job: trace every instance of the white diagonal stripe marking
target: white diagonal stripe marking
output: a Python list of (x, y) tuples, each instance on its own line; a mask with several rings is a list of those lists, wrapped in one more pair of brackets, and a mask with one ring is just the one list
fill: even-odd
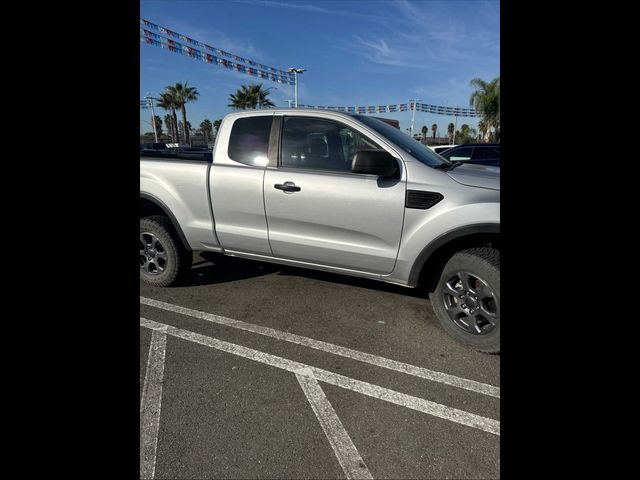
[(223, 351), (284, 370), (303, 375), (309, 369), (318, 380), (402, 406), (450, 421), (488, 432), (500, 436), (500, 421), (477, 415), (389, 389), (351, 378), (301, 363), (256, 350), (167, 325), (140, 317), (140, 325), (147, 328), (164, 331), (169, 335)]
[(303, 336), (281, 331), (274, 329), (192, 309), (171, 304), (140, 296), (140, 303), (153, 307), (189, 316), (203, 320), (293, 343), (373, 365), (463, 389), (490, 396), (500, 398), (500, 388), (495, 386), (416, 366), (337, 345)]
[(157, 447), (162, 395), (162, 388), (164, 373), (164, 364), (167, 338), (163, 327), (153, 330), (151, 340), (140, 408), (140, 479), (153, 479), (155, 475), (156, 453)]
[(373, 478), (367, 467), (330, 403), (311, 370), (296, 372), (296, 377), (322, 428), (333, 449), (336, 456), (348, 480), (353, 479), (367, 479), (372, 480)]

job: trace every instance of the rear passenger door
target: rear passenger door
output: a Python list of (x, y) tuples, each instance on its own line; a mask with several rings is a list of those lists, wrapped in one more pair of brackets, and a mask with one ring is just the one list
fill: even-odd
[(222, 247), (227, 251), (271, 255), (264, 209), (263, 186), (264, 173), (268, 162), (269, 144), (274, 113), (269, 114), (253, 114), (236, 118), (232, 117), (222, 123), (215, 149), (213, 165), (210, 171), (210, 194), (216, 234)]
[[(375, 175), (355, 174), (351, 172), (351, 160), (358, 149), (381, 148), (376, 143), (351, 126), (333, 119), (297, 116), (285, 116), (282, 120), (278, 118), (277, 123), (282, 122), (279, 161), (277, 166), (267, 168), (265, 173), (264, 196), (271, 248), (274, 256), (313, 264), (377, 274), (390, 274), (393, 270), (398, 252), (403, 222), (406, 181), (399, 179), (382, 179)], [(398, 166), (403, 172), (402, 161)]]

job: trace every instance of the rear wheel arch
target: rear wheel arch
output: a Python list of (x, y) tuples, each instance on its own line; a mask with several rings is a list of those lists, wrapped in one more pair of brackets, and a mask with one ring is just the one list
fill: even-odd
[(500, 250), (500, 224), (477, 224), (459, 228), (446, 233), (438, 237), (424, 248), (418, 256), (412, 267), (409, 277), (409, 285), (425, 287), (429, 291), (433, 291), (438, 283), (442, 270), (451, 257), (458, 252), (469, 248), (482, 247), (489, 247)]
[(158, 198), (152, 195), (144, 193), (140, 193), (140, 197), (139, 218), (141, 219), (145, 217), (156, 215), (161, 215), (167, 217), (170, 221), (176, 234), (177, 234), (183, 246), (186, 250), (191, 252), (192, 250), (181, 228), (179, 223), (169, 208)]

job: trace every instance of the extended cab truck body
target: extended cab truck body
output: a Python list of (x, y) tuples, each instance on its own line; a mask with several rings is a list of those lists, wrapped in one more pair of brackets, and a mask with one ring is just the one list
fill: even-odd
[(210, 251), (227, 255), (358, 276), (413, 287), (424, 284), (430, 292), (433, 308), (444, 328), (455, 337), (481, 351), (499, 352), (499, 249), (500, 213), (499, 168), (451, 163), (392, 126), (374, 118), (331, 111), (296, 109), (269, 109), (227, 114), (220, 127), (212, 155), (201, 160), (145, 157), (140, 158), (140, 277), (150, 285), (169, 286), (189, 271), (193, 251)]

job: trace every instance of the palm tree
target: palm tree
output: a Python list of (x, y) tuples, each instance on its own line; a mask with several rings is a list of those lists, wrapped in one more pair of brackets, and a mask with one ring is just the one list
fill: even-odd
[(437, 124), (432, 124), (431, 128), (433, 135), (433, 139), (435, 140), (438, 127)]
[(176, 111), (177, 105), (176, 100), (174, 96), (171, 92), (167, 90), (167, 91), (160, 93), (160, 99), (158, 102), (158, 106), (171, 113), (170, 122), (167, 122), (165, 116), (165, 123), (170, 126), (171, 135), (174, 143), (180, 143), (180, 139), (179, 132), (177, 126), (177, 116)]
[(455, 129), (455, 127), (454, 123), (450, 123), (447, 130), (449, 138), (449, 142), (452, 143), (453, 141), (453, 137)]
[(155, 130), (157, 134), (158, 140), (159, 140), (162, 135), (162, 120), (159, 116), (155, 115), (153, 118), (153, 122), (155, 125)]
[(167, 128), (167, 133), (169, 137), (173, 140), (173, 122), (172, 118), (170, 114), (166, 114), (164, 118), (164, 122)]
[(482, 115), (482, 119), (486, 122), (487, 130), (494, 129), (496, 135), (499, 135), (500, 121), (500, 77), (496, 77), (490, 82), (486, 82), (479, 78), (475, 78), (471, 80), (470, 85), (476, 89), (470, 96), (470, 104), (476, 111)]
[(480, 133), (480, 137), (481, 141), (485, 142), (488, 130), (488, 126), (486, 121), (483, 117), (478, 123), (478, 129)]
[(216, 129), (216, 135), (218, 131), (222, 122), (222, 119), (218, 119), (213, 122), (213, 127)]
[(426, 125), (423, 125), (421, 131), (423, 138), (423, 143), (426, 143), (426, 136), (428, 132), (428, 129)]
[(469, 126), (468, 124), (463, 124), (460, 129), (456, 134), (456, 138), (458, 139), (458, 143), (461, 144), (470, 143), (472, 139), (476, 137), (477, 131)]
[(209, 136), (212, 130), (213, 126), (210, 120), (206, 119), (202, 122), (201, 121), (200, 127), (204, 134), (205, 138), (205, 142), (209, 143)]
[(175, 101), (176, 108), (180, 108), (182, 113), (182, 124), (184, 128), (185, 138), (186, 143), (190, 143), (188, 125), (185, 104), (197, 100), (199, 93), (195, 87), (189, 87), (187, 82), (182, 83), (178, 82), (173, 85), (166, 87), (166, 91), (172, 95)]
[(262, 88), (262, 84), (251, 84), (249, 85), (242, 85), (234, 94), (230, 94), (229, 99), (230, 103), (228, 106), (239, 110), (254, 109), (258, 107), (273, 107), (276, 105), (271, 101), (266, 98), (269, 94), (268, 89), (264, 90)]

